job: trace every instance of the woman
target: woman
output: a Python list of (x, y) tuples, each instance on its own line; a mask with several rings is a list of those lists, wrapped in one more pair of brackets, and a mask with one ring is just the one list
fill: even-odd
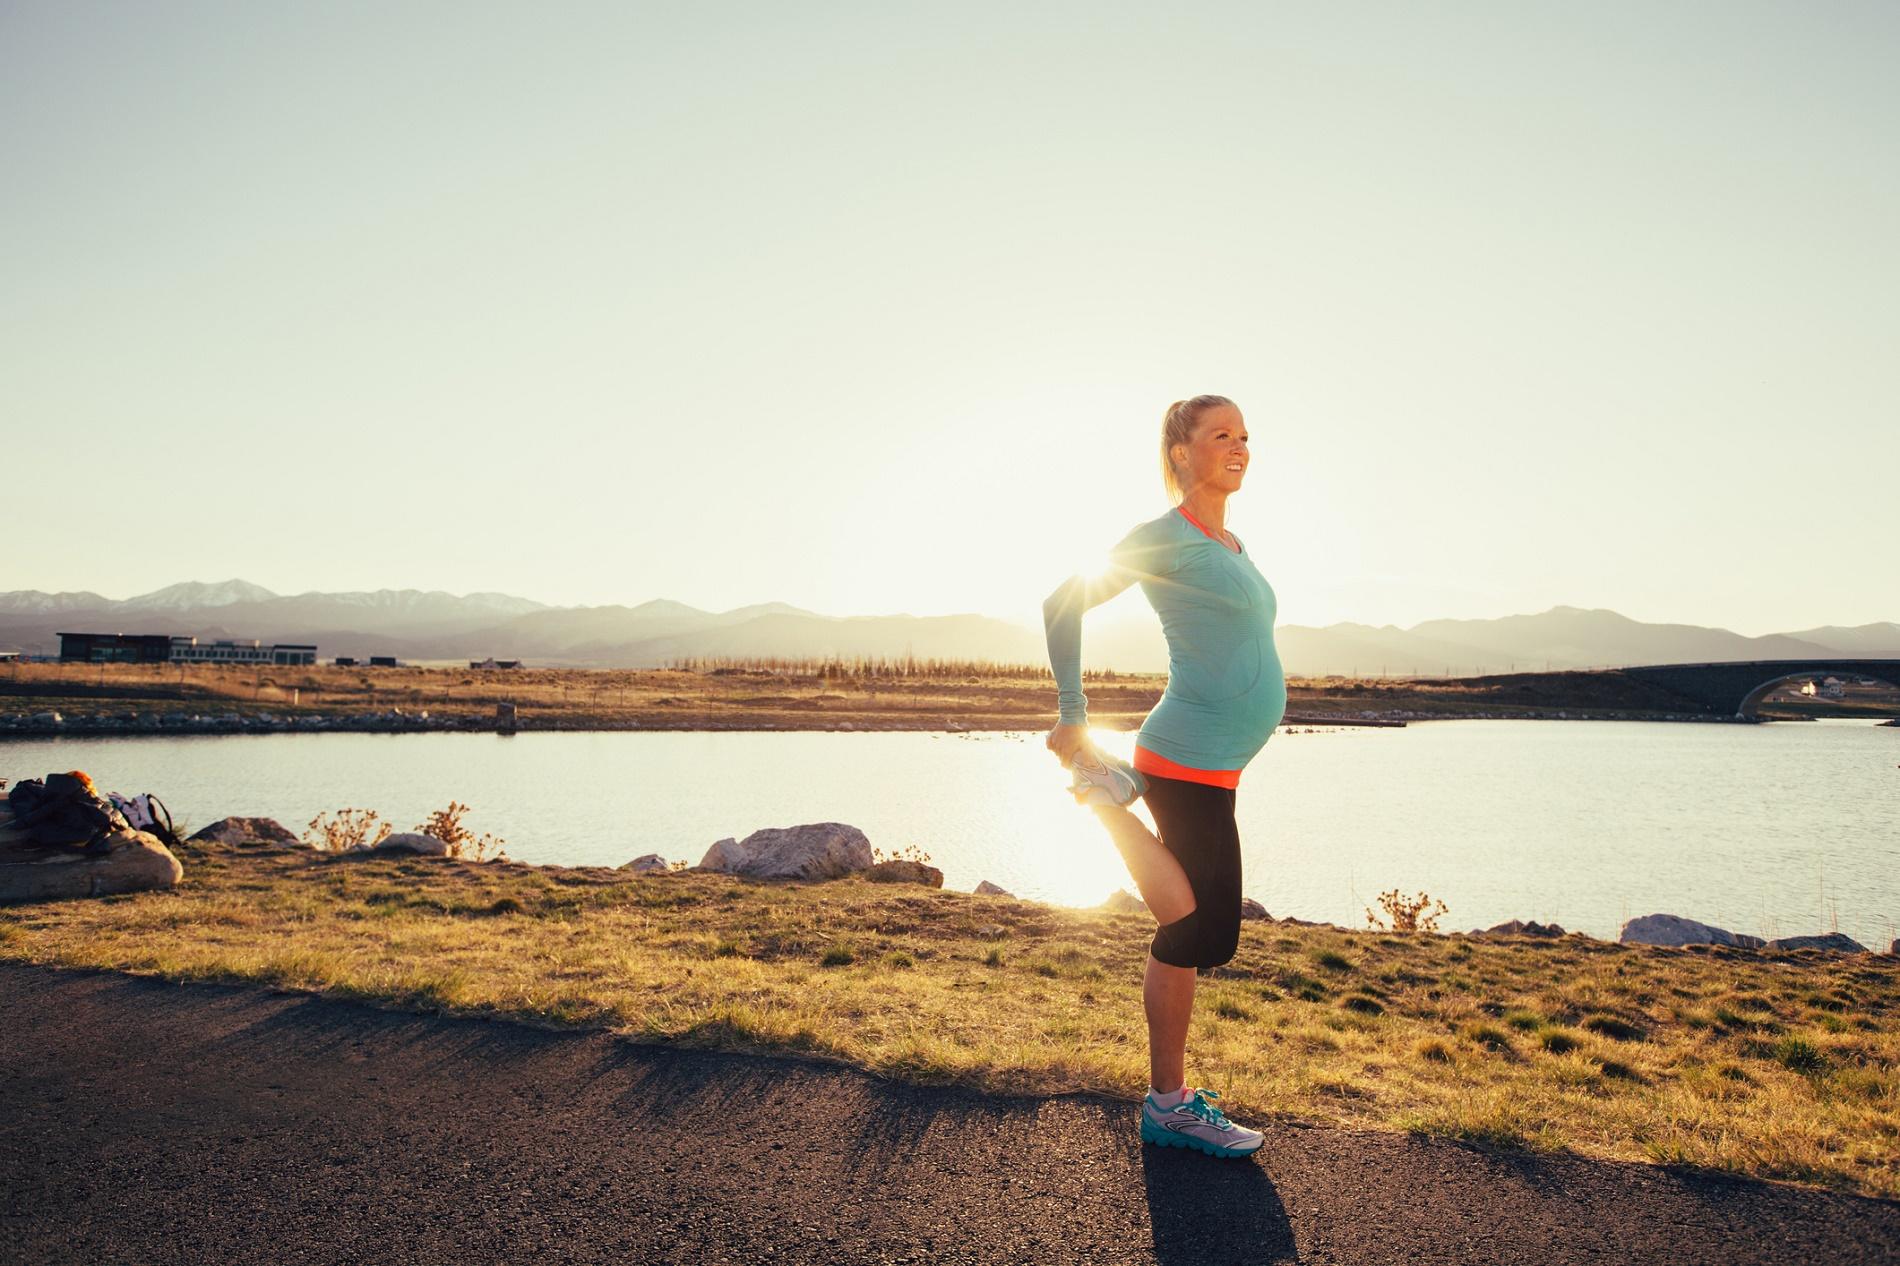
[[(1158, 925), (1144, 971), (1144, 1003), (1150, 1043), (1151, 1083), (1141, 1113), (1143, 1141), (1198, 1148), (1219, 1156), (1249, 1155), (1261, 1145), (1262, 1133), (1232, 1124), (1211, 1101), (1218, 1093), (1184, 1084), (1185, 1047), (1198, 969), (1215, 967), (1233, 958), (1239, 936), (1241, 867), (1234, 808), (1239, 774), (1284, 716), (1287, 687), (1273, 638), (1276, 597), (1238, 537), (1225, 530), (1227, 498), (1240, 488), (1249, 461), (1247, 432), (1239, 409), (1224, 396), (1204, 395), (1172, 404), (1165, 414), (1161, 446), (1162, 473), (1175, 508), (1136, 527), (1110, 552), (1110, 567), (1102, 576), (1073, 576), (1043, 603), (1050, 659), (1059, 690), (1059, 719), (1046, 744), (1075, 775), (1077, 799), (1090, 805), (1110, 831)], [(1086, 697), (1081, 689), (1080, 644), (1082, 613), (1138, 582), (1161, 620), (1170, 653), (1168, 685), (1137, 735), (1132, 767), (1097, 750), (1086, 735)], [(1138, 794), (1146, 801), (1161, 836), (1155, 835), (1126, 807)]]

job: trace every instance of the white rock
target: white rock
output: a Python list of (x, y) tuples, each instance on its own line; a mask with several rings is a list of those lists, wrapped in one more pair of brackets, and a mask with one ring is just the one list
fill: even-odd
[(619, 869), (639, 873), (664, 872), (670, 870), (670, 864), (666, 858), (653, 852), (636, 858), (622, 865)]
[(99, 850), (38, 849), (0, 854), (0, 904), (108, 895), (174, 886), (182, 876), (182, 866), (157, 837), (142, 832), (120, 831), (107, 836)]
[(1797, 936), (1772, 940), (1767, 943), (1767, 948), (1777, 950), (1815, 949), (1854, 953), (1866, 953), (1866, 947), (1844, 934), (1836, 932), (1827, 934)]
[(824, 822), (781, 828), (762, 828), (738, 842), (728, 838), (716, 842), (701, 861), (700, 868), (759, 878), (831, 879), (869, 868), (873, 861), (871, 845), (863, 831), (846, 823)]
[(729, 873), (738, 873), (740, 868), (750, 856), (750, 851), (741, 846), (735, 838), (727, 837), (714, 843), (702, 859), (699, 869)]
[(1676, 915), (1658, 913), (1631, 919), (1623, 925), (1618, 938), (1620, 943), (1677, 946), (1696, 944), (1710, 944), (1747, 947), (1763, 946), (1762, 938), (1732, 932)]
[(392, 833), (375, 846), (377, 851), (397, 851), (426, 856), (448, 856), (450, 851), (448, 843), (430, 835), (415, 833)]
[(190, 842), (226, 846), (255, 846), (298, 849), (311, 847), (273, 819), (258, 817), (229, 816), (200, 829), (189, 837)]

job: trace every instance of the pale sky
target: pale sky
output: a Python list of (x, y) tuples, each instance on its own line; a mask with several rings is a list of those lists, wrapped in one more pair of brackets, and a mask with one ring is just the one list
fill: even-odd
[(1241, 404), (1256, 456), (1229, 514), (1294, 624), (1499, 616), (1563, 603), (1753, 633), (1900, 618), (1891, 548), (1900, 535), (1900, 6), (1885, 3), (997, 4), (0, 3), (0, 402), (8, 530), (0, 586), (130, 595), (180, 580), (242, 577), (280, 591), (404, 588), (504, 591), (559, 605), (677, 600), (713, 610), (777, 600), (833, 614), (982, 612), (1029, 623), (1062, 577), (1168, 506), (1158, 470), (1159, 417), (1170, 400), (1215, 391)]

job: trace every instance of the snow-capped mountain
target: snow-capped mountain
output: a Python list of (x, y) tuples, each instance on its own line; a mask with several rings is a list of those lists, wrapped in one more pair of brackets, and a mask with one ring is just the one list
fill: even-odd
[(74, 591), (51, 593), (35, 590), (22, 590), (0, 593), (0, 614), (51, 614), (65, 611), (94, 610), (111, 606), (113, 601), (91, 591)]
[(194, 581), (181, 582), (112, 604), (116, 610), (178, 611), (227, 606), (241, 602), (266, 601), (278, 596), (271, 591), (253, 583), (236, 578), (212, 584)]
[(545, 608), (544, 604), (502, 593), (482, 592), (458, 596), (440, 590), (433, 591), (380, 589), (376, 591), (308, 592), (294, 596), (291, 601), (321, 600), (335, 605), (391, 614), (438, 609), (447, 606), (488, 611), (501, 615), (514, 616)]

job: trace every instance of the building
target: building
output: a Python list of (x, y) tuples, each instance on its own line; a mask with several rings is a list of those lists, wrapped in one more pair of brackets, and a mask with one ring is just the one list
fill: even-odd
[(521, 667), (521, 660), (497, 660), (491, 657), (483, 660), (469, 660), (469, 669), (515, 669)]
[(355, 657), (343, 656), (339, 656), (334, 659), (334, 665), (340, 667), (352, 667), (357, 666), (358, 661)]
[(60, 661), (66, 662), (105, 663), (109, 662), (164, 663), (170, 660), (172, 638), (163, 634), (129, 635), (117, 633), (58, 632), (61, 643)]
[(380, 667), (399, 667), (398, 659), (392, 656), (371, 656), (368, 661), (369, 666)]
[(196, 637), (175, 636), (170, 638), (170, 659), (174, 662), (197, 663), (228, 663), (281, 666), (290, 665), (312, 665), (316, 664), (317, 648), (314, 644), (263, 644), (257, 639), (248, 640), (220, 639), (201, 644)]
[(60, 632), (61, 646), (60, 660), (93, 663), (116, 662), (153, 663), (183, 662), (190, 663), (210, 662), (273, 665), (315, 664), (316, 646), (301, 644), (265, 645), (254, 639), (247, 642), (224, 639), (201, 645), (195, 637), (158, 634), (130, 635), (117, 633)]

